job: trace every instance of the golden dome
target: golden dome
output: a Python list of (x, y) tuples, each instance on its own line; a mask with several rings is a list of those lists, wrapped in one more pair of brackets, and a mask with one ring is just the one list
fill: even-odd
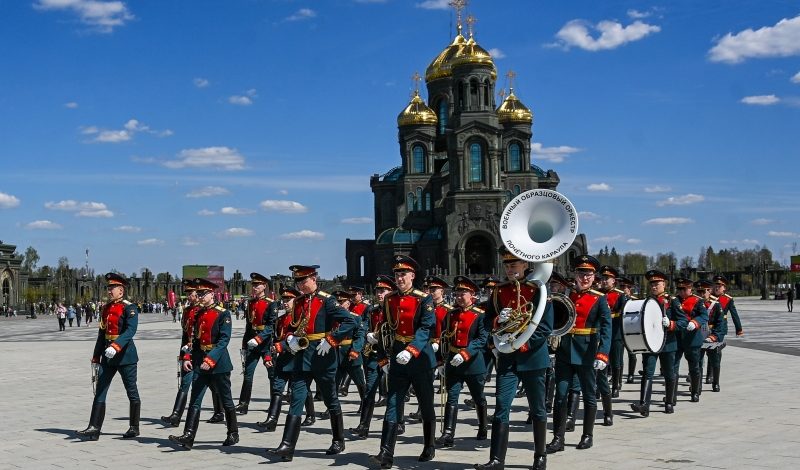
[(397, 117), (398, 126), (417, 125), (436, 125), (438, 119), (435, 113), (426, 105), (424, 101), (419, 95), (418, 91), (415, 91), (414, 95), (408, 105)]
[(426, 82), (430, 82), (437, 79), (448, 77), (452, 75), (452, 70), (450, 64), (450, 59), (458, 53), (462, 46), (463, 46), (468, 42), (459, 32), (454, 39), (452, 43), (439, 54), (429, 65), (426, 70), (425, 77)]
[(512, 89), (509, 94), (498, 108), (496, 111), (499, 123), (507, 123), (507, 122), (532, 124), (533, 118), (533, 114), (515, 95)]
[(471, 35), (468, 41), (461, 47), (457, 51), (449, 61), (450, 68), (465, 64), (477, 64), (490, 66), (493, 71), (493, 75), (496, 75), (496, 69), (494, 63), (490, 54), (476, 42)]

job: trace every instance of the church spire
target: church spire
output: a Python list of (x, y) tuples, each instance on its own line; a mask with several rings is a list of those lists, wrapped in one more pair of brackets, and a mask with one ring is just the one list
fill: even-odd
[(457, 27), (457, 34), (461, 36), (462, 30), (462, 10), (464, 10), (467, 4), (467, 0), (451, 0), (448, 4), (453, 7), (456, 11)]

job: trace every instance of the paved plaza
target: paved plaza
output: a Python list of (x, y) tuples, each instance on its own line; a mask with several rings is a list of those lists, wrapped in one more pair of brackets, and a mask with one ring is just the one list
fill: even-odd
[[(90, 359), (97, 325), (59, 331), (54, 317), (0, 319), (0, 353), (4, 366), (0, 371), (2, 400), (0, 404), (0, 468), (187, 468), (191, 465), (206, 468), (232, 468), (268, 464), (281, 468), (309, 468), (321, 466), (346, 469), (367, 468), (369, 455), (378, 452), (383, 408), (377, 408), (369, 440), (348, 440), (346, 453), (333, 457), (323, 454), (330, 444), (330, 423), (325, 419), (301, 433), (293, 463), (282, 463), (268, 459), (263, 449), (279, 445), (285, 413), (276, 432), (261, 432), (254, 423), (264, 419), (268, 403), (266, 372), (259, 367), (250, 413), (239, 417), (241, 442), (236, 446), (223, 448), (219, 445), (225, 438), (225, 424), (207, 424), (211, 397), (208, 393), (193, 451), (178, 450), (166, 437), (183, 432), (181, 428), (164, 428), (158, 418), (171, 412), (176, 390), (175, 358), (179, 344), (179, 326), (163, 315), (142, 314), (136, 340), (139, 356), (139, 388), (142, 399), (142, 436), (126, 441), (119, 438), (127, 428), (128, 403), (118, 376), (111, 387), (102, 437), (96, 442), (82, 442), (74, 438), (74, 430), (86, 428), (91, 404)], [(796, 386), (800, 371), (800, 311), (787, 313), (784, 301), (765, 301), (748, 298), (737, 300), (746, 335), (742, 338), (731, 338), (723, 354), (721, 393), (712, 393), (707, 384), (699, 403), (689, 403), (688, 385), (682, 380), (676, 413), (666, 416), (656, 404), (646, 420), (631, 412), (628, 404), (639, 398), (638, 385), (624, 385), (620, 398), (616, 399), (614, 427), (604, 428), (600, 411), (594, 433), (595, 447), (581, 451), (574, 449), (580, 437), (580, 420), (574, 432), (568, 434), (566, 451), (547, 457), (550, 469), (716, 468), (721, 469), (766, 468), (800, 468), (800, 414)], [(421, 464), (416, 459), (422, 448), (421, 425), (411, 424), (397, 442), (395, 468), (462, 469), (489, 460), (489, 440), (474, 441), (477, 421), (473, 410), (460, 410), (455, 448), (437, 451), (435, 461)], [(532, 431), (526, 424), (526, 400), (515, 400), (506, 469), (530, 468), (533, 456)], [(241, 380), (238, 350), (244, 321), (234, 321), (234, 339), (228, 347), (236, 368), (232, 376), (234, 399), (238, 398)], [(342, 399), (346, 429), (357, 425), (358, 396), (353, 386), (350, 396)], [(661, 401), (663, 384), (654, 385), (654, 401)], [(491, 381), (486, 390), (493, 404), (494, 385)], [(416, 410), (413, 399), (405, 412)], [(325, 407), (318, 401), (317, 411)]]

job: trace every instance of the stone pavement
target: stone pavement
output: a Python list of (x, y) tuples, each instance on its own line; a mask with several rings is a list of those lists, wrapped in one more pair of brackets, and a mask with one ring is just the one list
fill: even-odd
[[(128, 441), (119, 437), (127, 428), (128, 403), (118, 377), (111, 386), (103, 434), (98, 442), (81, 442), (73, 438), (74, 429), (83, 429), (88, 422), (91, 400), (89, 360), (97, 326), (69, 328), (61, 334), (53, 317), (0, 319), (0, 355), (5, 365), (0, 371), (0, 468), (186, 468), (192, 466), (231, 468), (268, 464), (276, 468), (324, 466), (348, 469), (367, 468), (369, 455), (378, 451), (383, 408), (377, 408), (370, 439), (363, 441), (348, 440), (345, 454), (330, 457), (323, 454), (330, 443), (329, 422), (319, 420), (315, 426), (301, 434), (293, 463), (270, 462), (263, 449), (277, 446), (281, 437), (283, 420), (276, 433), (261, 432), (254, 423), (263, 419), (268, 405), (265, 369), (258, 368), (251, 413), (239, 417), (241, 443), (224, 449), (219, 445), (225, 437), (225, 426), (201, 422), (193, 451), (177, 450), (167, 437), (181, 432), (182, 428), (163, 428), (158, 417), (170, 413), (176, 389), (175, 358), (180, 329), (168, 318), (153, 314), (144, 314), (136, 341), (140, 356), (139, 385), (142, 401), (142, 437)], [(688, 385), (681, 379), (681, 392), (675, 414), (665, 415), (657, 405), (647, 420), (630, 412), (628, 404), (638, 399), (638, 384), (626, 385), (616, 401), (614, 427), (603, 427), (599, 412), (594, 447), (580, 452), (574, 448), (580, 436), (580, 421), (575, 432), (567, 434), (567, 450), (548, 457), (549, 468), (639, 469), (644, 468), (682, 469), (687, 468), (800, 468), (800, 409), (794, 387), (800, 374), (799, 312), (787, 314), (784, 302), (737, 299), (747, 336), (730, 340), (723, 354), (722, 393), (703, 392), (700, 403), (689, 403)], [(412, 423), (397, 441), (395, 468), (462, 469), (488, 460), (489, 441), (475, 441), (476, 419), (473, 411), (461, 409), (455, 448), (438, 451), (434, 462), (420, 463), (416, 459), (421, 450), (421, 425)], [(524, 423), (527, 411), (524, 398), (514, 402), (507, 469), (529, 468), (532, 461), (532, 431)], [(357, 425), (357, 395), (354, 389), (343, 401), (346, 429)], [(235, 399), (241, 383), (237, 350), (240, 340), (231, 341), (230, 351), (237, 368), (232, 377)], [(243, 321), (235, 321), (234, 338), (241, 338)], [(654, 386), (654, 401), (660, 401), (663, 385)], [(491, 405), (495, 384), (487, 386)], [(210, 416), (209, 408), (204, 408), (201, 420)], [(415, 410), (413, 399), (405, 411)]]

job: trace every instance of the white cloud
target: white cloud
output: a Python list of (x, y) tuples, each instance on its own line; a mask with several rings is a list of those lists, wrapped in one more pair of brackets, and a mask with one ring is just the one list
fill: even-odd
[(188, 247), (194, 246), (198, 246), (201, 244), (198, 240), (191, 237), (184, 237), (181, 244), (184, 246), (190, 246)]
[(502, 59), (506, 57), (505, 53), (501, 50), (498, 48), (492, 48), (487, 51), (493, 59)]
[(83, 217), (106, 218), (114, 217), (114, 213), (107, 208), (106, 204), (98, 202), (80, 202), (73, 200), (63, 200), (58, 202), (46, 202), (44, 206), (46, 209), (70, 212), (75, 212), (76, 216)]
[(186, 197), (191, 198), (211, 197), (225, 195), (229, 194), (229, 190), (223, 187), (215, 186), (207, 186), (193, 190), (186, 194)]
[(450, 0), (427, 0), (416, 4), (417, 8), (427, 9), (444, 10), (450, 9)]
[(229, 97), (228, 102), (235, 105), (246, 106), (252, 105), (253, 101), (250, 97), (241, 95), (234, 95)]
[(760, 95), (748, 96), (741, 99), (740, 102), (744, 104), (766, 106), (776, 104), (781, 100), (773, 94), (769, 95)]
[(209, 80), (208, 80), (204, 78), (198, 77), (193, 79), (193, 83), (195, 87), (200, 88), (205, 88), (209, 86), (210, 84)]
[(144, 246), (161, 246), (165, 244), (166, 243), (162, 240), (155, 238), (150, 238), (146, 239), (137, 241), (137, 245)]
[(282, 189), (278, 191), (279, 194), (284, 195), (288, 195), (289, 193), (289, 191), (285, 189)]
[(589, 184), (586, 188), (587, 190), (600, 192), (601, 191), (605, 192), (610, 191), (613, 189), (611, 186), (606, 183), (592, 183), (594, 184)]
[(597, 220), (602, 219), (602, 216), (593, 212), (587, 211), (580, 211), (578, 214), (580, 221)]
[(64, 104), (64, 108), (65, 107), (69, 109), (77, 109), (79, 106), (77, 102), (68, 102)]
[(297, 21), (304, 20), (316, 17), (317, 13), (313, 10), (309, 8), (302, 8), (293, 14), (285, 18), (285, 21)]
[(16, 197), (12, 195), (0, 192), (0, 209), (4, 209), (13, 208), (19, 206), (20, 200)]
[(287, 233), (280, 235), (280, 238), (285, 239), (296, 239), (319, 240), (324, 240), (324, 234), (322, 233), (309, 230), (302, 230), (300, 231)]
[(118, 143), (128, 141), (132, 139), (132, 133), (126, 130), (105, 130), (99, 132), (93, 140), (94, 142), (107, 143)]
[(62, 226), (58, 224), (48, 220), (36, 220), (25, 225), (25, 229), (38, 230), (55, 230), (62, 229)]
[(729, 32), (719, 40), (716, 45), (709, 50), (709, 59), (713, 62), (722, 62), (732, 64), (740, 63), (748, 59), (755, 58), (786, 57), (800, 54), (800, 16), (789, 19), (783, 18), (773, 26), (766, 26), (757, 30), (747, 29), (734, 34)]
[(691, 218), (677, 217), (664, 217), (662, 218), (654, 218), (646, 220), (643, 224), (654, 225), (678, 225), (692, 223), (695, 221)]
[[(554, 45), (568, 49), (574, 46), (589, 51), (596, 51), (614, 49), (627, 43), (639, 40), (652, 33), (657, 33), (662, 29), (658, 26), (650, 25), (637, 20), (628, 26), (624, 26), (619, 22), (607, 20), (601, 21), (593, 26), (584, 20), (571, 20), (562, 27), (556, 34), (558, 40)], [(597, 39), (591, 35), (590, 28), (600, 33)]]
[(800, 84), (800, 72), (799, 72), (790, 78), (791, 82), (796, 84)]
[(245, 215), (254, 213), (255, 211), (251, 209), (242, 208), (228, 207), (223, 207), (220, 211), (221, 214), (228, 215)]
[(202, 216), (210, 216), (215, 214), (215, 212), (207, 209), (202, 209), (196, 213), (199, 215)]
[(96, 126), (85, 126), (81, 127), (81, 134), (88, 135), (96, 135), (90, 142), (109, 143), (117, 143), (129, 141), (138, 133), (147, 133), (155, 135), (159, 137), (167, 137), (173, 135), (173, 131), (168, 129), (164, 130), (156, 130), (152, 129), (147, 125), (136, 119), (130, 119), (124, 124), (122, 129), (101, 129)]
[(373, 222), (373, 219), (369, 217), (355, 217), (353, 218), (346, 218), (341, 220), (341, 223), (346, 224), (368, 224)]
[(267, 211), (274, 211), (288, 213), (304, 213), (308, 211), (308, 208), (300, 203), (295, 201), (283, 200), (265, 200), (260, 203), (261, 208)]
[(619, 241), (623, 240), (624, 237), (621, 235), (617, 235), (613, 236), (607, 236), (599, 237), (594, 239), (595, 242), (606, 242)]
[(750, 239), (745, 239), (741, 240), (719, 240), (720, 245), (721, 244), (734, 245), (756, 245), (760, 244), (758, 240)]
[(531, 156), (536, 158), (554, 163), (560, 163), (564, 161), (566, 156), (580, 151), (581, 149), (569, 146), (544, 147), (540, 142), (533, 142), (531, 145)]
[(670, 197), (664, 200), (656, 202), (657, 206), (678, 205), (687, 205), (696, 203), (701, 202), (705, 200), (705, 196), (690, 193), (682, 196)]
[(115, 231), (131, 233), (136, 233), (141, 232), (142, 229), (140, 227), (128, 225), (122, 225), (124, 226), (115, 227), (113, 230)]
[(781, 237), (785, 238), (787, 237), (792, 238), (796, 238), (800, 235), (794, 232), (784, 231), (769, 231), (767, 236), (776, 237)]
[(244, 228), (239, 228), (235, 227), (224, 230), (221, 234), (221, 236), (230, 238), (237, 237), (247, 237), (252, 236), (256, 233), (252, 230)]
[(644, 190), (647, 193), (656, 193), (667, 192), (671, 190), (672, 189), (668, 186), (657, 185), (655, 186), (645, 187)]
[(750, 223), (754, 225), (767, 225), (772, 223), (775, 221), (772, 219), (762, 218), (753, 219)]
[(244, 169), (245, 158), (237, 152), (239, 150), (223, 146), (210, 147), (181, 150), (177, 156), (176, 160), (165, 161), (163, 165), (168, 168), (178, 169), (187, 168), (207, 168), (227, 170), (240, 170)]
[(635, 19), (641, 19), (646, 18), (652, 15), (652, 12), (642, 12), (635, 9), (628, 9), (627, 14), (630, 18)]
[(115, 27), (121, 26), (135, 18), (123, 1), (77, 0), (39, 0), (33, 4), (35, 9), (44, 10), (68, 10), (78, 15), (81, 22), (90, 26), (94, 31), (105, 33), (111, 33)]
[(625, 241), (630, 244), (637, 244), (641, 243), (642, 240), (641, 239), (633, 238), (629, 238), (625, 240)]

